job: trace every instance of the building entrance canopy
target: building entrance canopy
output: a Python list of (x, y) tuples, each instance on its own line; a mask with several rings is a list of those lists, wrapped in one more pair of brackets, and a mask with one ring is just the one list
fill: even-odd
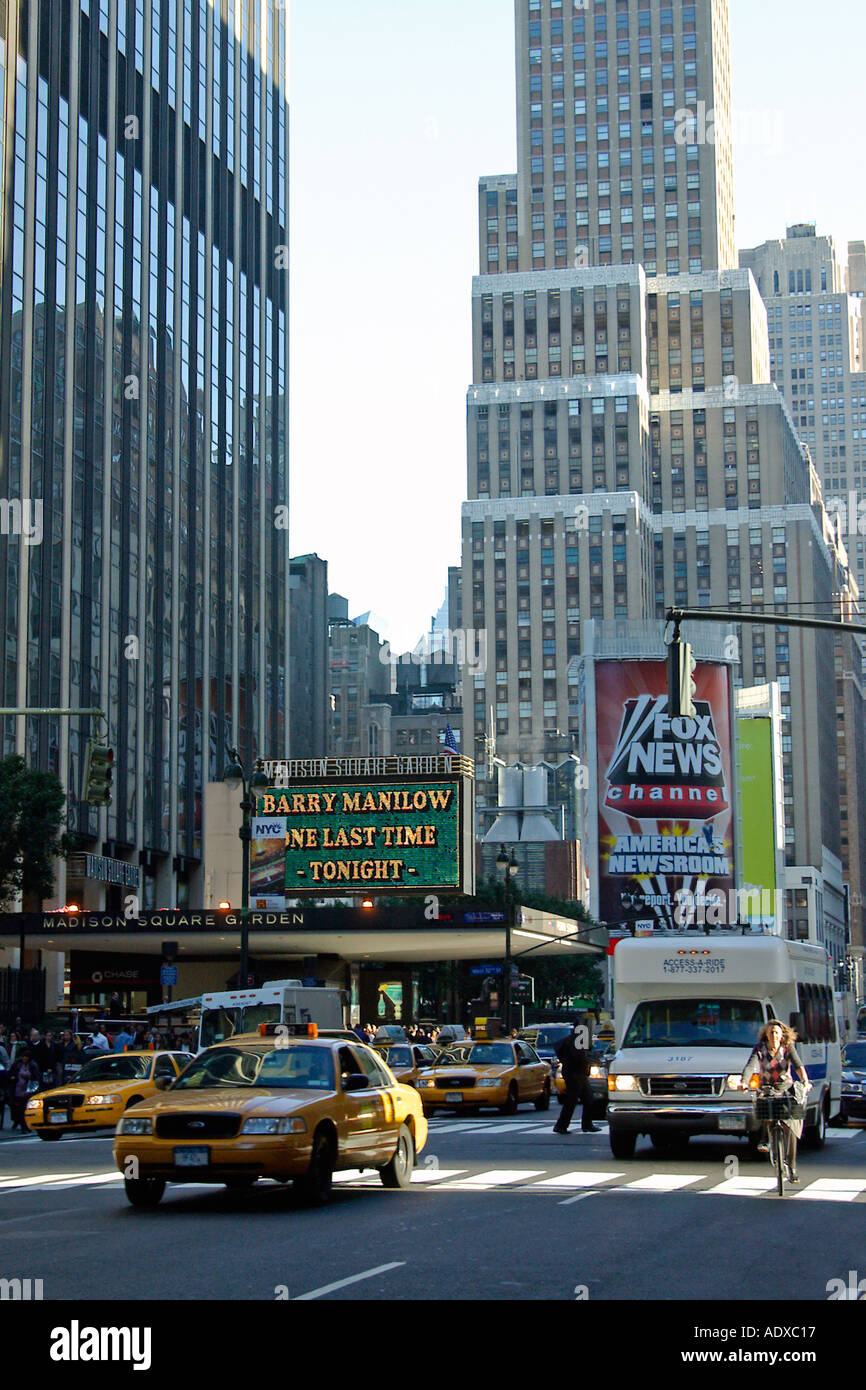
[[(250, 951), (257, 957), (335, 955), (348, 960), (375, 959), (423, 963), (444, 960), (481, 960), (505, 955), (505, 912), (485, 903), (450, 909), (443, 899), (438, 906), (439, 917), (424, 915), (436, 910), (436, 904), (365, 909), (340, 906), (289, 909), (284, 912), (249, 912)], [(189, 909), (182, 911), (143, 912), (131, 918), (100, 911), (34, 914), (0, 914), (0, 939), (25, 937), (28, 947), (64, 950), (73, 948), (111, 952), (160, 953), (166, 938), (179, 942), (179, 951), (198, 956), (222, 956), (238, 947), (241, 923), (240, 912)], [(539, 956), (599, 952), (605, 949), (607, 930), (566, 918), (555, 918), (532, 909), (521, 909), (511, 936), (514, 955), (526, 949)]]

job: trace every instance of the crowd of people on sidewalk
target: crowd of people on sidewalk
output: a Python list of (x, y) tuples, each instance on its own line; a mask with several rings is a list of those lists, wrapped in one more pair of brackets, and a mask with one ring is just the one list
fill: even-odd
[[(402, 1028), (408, 1042), (418, 1044), (435, 1044), (441, 1030), (438, 1026), (428, 1027), (421, 1024), (395, 1025)], [(359, 1024), (353, 1029), (361, 1041), (367, 1043), (372, 1043), (376, 1037), (382, 1025), (369, 1023), (365, 1025)]]
[(4, 1128), (6, 1108), (10, 1111), (12, 1129), (27, 1133), (23, 1115), (27, 1101), (33, 1093), (63, 1084), (85, 1063), (101, 1054), (140, 1050), (194, 1050), (192, 1039), (185, 1034), (164, 1033), (141, 1022), (120, 1022), (112, 1026), (96, 1022), (88, 1034), (74, 1034), (68, 1029), (56, 1032), (26, 1025), (18, 1016), (11, 1027), (0, 1022), (0, 1130)]

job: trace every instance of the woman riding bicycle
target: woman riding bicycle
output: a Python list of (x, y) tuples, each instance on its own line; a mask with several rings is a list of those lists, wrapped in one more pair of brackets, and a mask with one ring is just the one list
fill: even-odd
[[(771, 1019), (760, 1029), (758, 1043), (743, 1071), (743, 1079), (747, 1080), (755, 1074), (759, 1075), (761, 1087), (771, 1089), (781, 1095), (794, 1087), (794, 1071), (809, 1091), (811, 1083), (795, 1047), (796, 1035), (792, 1029), (775, 1019)], [(803, 1119), (786, 1118), (782, 1122), (785, 1127), (786, 1150), (785, 1155), (785, 1177), (793, 1185), (799, 1181), (797, 1170), (797, 1141), (802, 1136)], [(759, 1152), (768, 1153), (768, 1126), (765, 1125), (763, 1142), (757, 1147)]]

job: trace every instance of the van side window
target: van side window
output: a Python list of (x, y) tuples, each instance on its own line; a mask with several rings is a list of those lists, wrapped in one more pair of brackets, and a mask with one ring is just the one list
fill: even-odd
[(809, 993), (810, 987), (800, 982), (798, 986), (798, 1003), (799, 1011), (804, 1021), (804, 1028), (803, 1035), (799, 1040), (805, 1044), (812, 1042), (812, 1011)]

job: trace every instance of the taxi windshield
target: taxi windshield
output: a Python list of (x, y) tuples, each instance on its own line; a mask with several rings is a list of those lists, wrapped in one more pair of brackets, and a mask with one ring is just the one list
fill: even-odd
[(408, 1047), (390, 1047), (385, 1054), (385, 1060), (390, 1067), (410, 1067), (414, 1064), (411, 1052)]
[(514, 1059), (512, 1049), (508, 1044), (500, 1043), (478, 1044), (472, 1047), (467, 1060), (469, 1064), (478, 1065), (485, 1065), (489, 1064), (507, 1066), (513, 1064)]
[(121, 1055), (95, 1059), (84, 1065), (76, 1075), (76, 1082), (131, 1081), (146, 1077), (150, 1070), (152, 1057)]
[(197, 1057), (175, 1084), (173, 1090), (258, 1086), (277, 1089), (300, 1089), (331, 1090), (335, 1088), (334, 1062), (330, 1049), (301, 1045), (258, 1049), (250, 1047), (243, 1048), (225, 1047), (216, 1048)]

